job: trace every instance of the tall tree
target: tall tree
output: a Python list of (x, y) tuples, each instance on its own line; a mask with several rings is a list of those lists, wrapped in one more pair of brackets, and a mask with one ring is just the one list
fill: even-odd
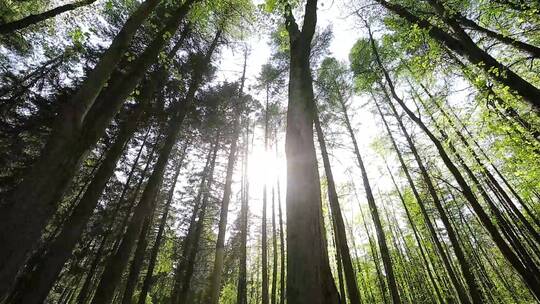
[[(38, 239), (42, 230), (58, 206), (62, 194), (72, 178), (84, 155), (98, 140), (122, 103), (134, 89), (170, 38), (165, 32), (174, 34), (194, 1), (187, 1), (178, 7), (142, 54), (133, 63), (128, 74), (120, 80), (108, 86), (104, 93), (100, 94), (110, 76), (125, 52), (137, 30), (159, 2), (155, 0), (148, 0), (139, 7), (128, 20), (109, 48), (102, 56), (99, 62), (72, 97), (73, 102), (62, 111), (39, 158), (28, 171), (11, 194), (4, 199), (1, 215), (1, 227), (16, 229), (21, 233), (17, 239), (3, 229), (0, 238), (6, 249), (0, 251), (2, 263), (0, 267), (0, 287), (8, 286), (24, 263), (26, 256)], [(16, 218), (28, 218), (28, 221), (21, 222)], [(49, 177), (50, 172), (56, 172), (53, 177)], [(101, 95), (100, 103), (95, 101)]]
[(307, 0), (305, 7), (304, 23), (300, 30), (294, 17), (290, 4), (284, 4), (285, 25), (289, 35), (290, 57), (289, 91), (286, 136), (287, 176), (287, 204), (287, 303), (291, 304), (304, 303), (339, 303), (339, 296), (330, 269), (322, 224), (322, 205), (320, 195), (320, 186), (313, 135), (314, 103), (313, 88), (310, 65), (311, 41), (314, 35), (317, 18), (317, 0)]
[(348, 296), (351, 303), (361, 303), (361, 297), (358, 289), (356, 276), (355, 274), (348, 244), (344, 221), (334, 180), (323, 131), (318, 116), (314, 117), (315, 126), (323, 160), (328, 187), (328, 199), (330, 204), (332, 216), (334, 223), (336, 238), (336, 244), (338, 251), (338, 258), (343, 265), (347, 286)]
[(240, 120), (245, 107), (244, 103), (245, 99), (243, 95), (243, 92), (247, 62), (247, 51), (245, 54), (243, 72), (240, 82), (237, 99), (233, 101), (234, 118), (232, 129), (230, 148), (227, 165), (223, 197), (220, 210), (219, 227), (218, 237), (216, 243), (216, 250), (213, 269), (210, 278), (210, 285), (208, 295), (208, 302), (212, 304), (218, 304), (221, 287), (222, 270), (224, 261), (225, 249), (225, 237), (231, 192), (233, 174), (237, 157), (238, 141), (241, 129)]

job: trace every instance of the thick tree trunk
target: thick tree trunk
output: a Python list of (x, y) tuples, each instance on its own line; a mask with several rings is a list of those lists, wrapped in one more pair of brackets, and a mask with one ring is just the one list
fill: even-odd
[[(4, 286), (8, 286), (24, 263), (26, 256), (40, 236), (41, 231), (57, 208), (63, 192), (70, 182), (84, 156), (98, 140), (124, 101), (134, 89), (170, 38), (161, 32), (174, 33), (194, 0), (187, 1), (175, 12), (162, 31), (158, 32), (156, 37), (137, 60), (131, 65), (128, 74), (112, 84), (101, 95), (101, 101), (96, 104), (94, 102), (123, 54), (136, 30), (157, 4), (158, 0), (147, 0), (131, 17), (106, 53), (73, 98), (71, 114), (67, 111), (59, 116), (57, 122), (40, 157), (29, 170), (22, 181), (4, 201), (0, 215), (0, 241), (3, 245), (0, 255), (0, 295)], [(15, 229), (19, 232), (16, 237), (6, 231)], [(53, 176), (49, 172), (56, 172)], [(26, 217), (26, 221), (19, 220)]]
[[(323, 131), (319, 119), (318, 114), (315, 114), (314, 120), (315, 128), (320, 147), (327, 181), (328, 195), (332, 217), (334, 223), (336, 239), (336, 248), (339, 253), (338, 257), (342, 262), (346, 281), (348, 298), (352, 304), (357, 304), (361, 303), (360, 294), (358, 290), (357, 281), (354, 271), (346, 234), (345, 226), (337, 192), (334, 180)], [(344, 299), (346, 294), (341, 294)]]
[(290, 66), (286, 140), (287, 172), (287, 275), (287, 304), (333, 304), (339, 302), (339, 296), (330, 269), (322, 222), (322, 208), (319, 176), (313, 134), (314, 103), (313, 88), (310, 66), (310, 47), (315, 29), (317, 4), (317, 0), (307, 0), (305, 8), (305, 15), (302, 31), (299, 30), (291, 10), (286, 11), (286, 26), (289, 33), (290, 43)]
[(41, 13), (37, 14), (33, 14), (18, 20), (17, 20), (2, 24), (0, 24), (0, 34), (8, 34), (18, 30), (24, 29), (24, 28), (55, 17), (60, 14), (77, 9), (77, 8), (89, 5), (97, 1), (98, 0), (83, 0), (83, 1), (67, 4), (62, 5)]

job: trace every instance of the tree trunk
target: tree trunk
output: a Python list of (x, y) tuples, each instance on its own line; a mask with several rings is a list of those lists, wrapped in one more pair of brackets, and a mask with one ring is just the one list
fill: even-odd
[(225, 237), (231, 192), (232, 182), (232, 178), (234, 171), (234, 167), (236, 159), (238, 139), (240, 132), (240, 110), (235, 119), (234, 123), (230, 149), (228, 160), (223, 197), (220, 210), (220, 215), (218, 235), (216, 243), (216, 249), (213, 270), (210, 279), (210, 287), (208, 297), (208, 303), (212, 304), (216, 304), (219, 302), (219, 298), (221, 287), (222, 270), (224, 261), (225, 249)]
[(344, 100), (340, 100), (341, 108), (345, 119), (346, 127), (353, 144), (355, 155), (357, 159), (359, 167), (361, 170), (362, 178), (369, 207), (377, 235), (378, 243), (382, 258), (388, 284), (393, 303), (401, 303), (399, 292), (394, 273), (389, 249), (386, 242), (386, 238), (373, 195), (367, 174), (352, 127), (348, 115)]
[(41, 262), (36, 268), (22, 278), (22, 282), (16, 284), (23, 284), (17, 288), (18, 294), (11, 294), (10, 299), (19, 303), (38, 303), (44, 301), (49, 291), (53, 286), (65, 263), (69, 258), (73, 249), (83, 232), (105, 188), (108, 181), (113, 174), (116, 168), (116, 163), (121, 156), (127, 143), (134, 133), (141, 118), (145, 112), (148, 102), (138, 105), (136, 109), (125, 118), (115, 142), (107, 152), (106, 156), (83, 195), (80, 201), (75, 208), (62, 228), (58, 236), (49, 244), (45, 254), (40, 258)]
[[(194, 72), (184, 101), (176, 104), (168, 127), (167, 136), (161, 149), (159, 157), (154, 167), (153, 172), (148, 181), (139, 203), (136, 208), (124, 237), (116, 253), (110, 260), (103, 275), (93, 300), (92, 304), (106, 304), (110, 303), (132, 250), (135, 242), (135, 238), (139, 235), (143, 224), (155, 202), (155, 198), (160, 187), (166, 165), (173, 147), (175, 144), (184, 119), (187, 111), (192, 105), (196, 92), (199, 88), (203, 72), (207, 69), (214, 51), (217, 46), (221, 31), (217, 32), (203, 60), (202, 67)], [(185, 7), (185, 3), (180, 7)]]
[[(501, 252), (523, 279), (526, 283), (537, 299), (540, 299), (540, 279), (522, 264), (518, 256), (513, 252), (476, 198), (472, 190), (463, 177), (446, 152), (440, 141), (436, 138), (420, 119), (405, 104), (396, 93), (390, 77), (381, 62), (375, 45), (371, 38), (372, 44), (373, 52), (388, 84), (393, 98), (397, 101), (410, 118), (420, 127), (433, 143), (446, 166), (452, 174), (462, 190), (463, 195), (471, 205), (475, 212)], [(465, 278), (468, 282), (469, 287), (473, 287), (474, 277), (467, 275), (471, 272), (467, 265), (460, 262)], [(481, 297), (480, 293), (475, 293), (471, 288), (471, 295), (476, 303), (481, 303)], [(389, 105), (393, 105), (389, 101)]]
[(407, 218), (411, 227), (413, 231), (413, 235), (421, 255), (423, 263), (433, 289), (435, 292), (439, 303), (445, 303), (445, 302), (438, 287), (436, 279), (434, 277), (427, 258), (426, 257), (426, 253), (417, 230), (417, 228), (412, 216), (405, 202), (405, 200), (394, 178), (394, 177), (387, 164), (386, 163), (386, 167), (391, 178), (394, 186), (398, 194), (401, 203), (404, 208)]
[(398, 122), (402, 131), (406, 137), (415, 158), (418, 164), (420, 171), (429, 193), (438, 212), (440, 217), (444, 224), (454, 252), (458, 260), (460, 268), (463, 274), (471, 296), (473, 303), (482, 303), (482, 293), (477, 284), (476, 280), (472, 271), (472, 267), (466, 257), (461, 245), (460, 244), (455, 229), (452, 225), (444, 208), (426, 168), (423, 163), (406, 130), (398, 114), (390, 100), (387, 100), (394, 116)]
[[(268, 243), (267, 234), (267, 185), (264, 181), (263, 187), (262, 208), (261, 231), (261, 261), (262, 281), (261, 286), (262, 300), (262, 304), (269, 304), (268, 279), (268, 251), (267, 247)], [(268, 128), (269, 120), (268, 108), (269, 102), (269, 86), (270, 85), (266, 84), (266, 95), (265, 118), (264, 147), (266, 153), (268, 150), (268, 140), (269, 132)]]
[(151, 284), (154, 270), (156, 263), (165, 228), (169, 213), (170, 207), (172, 203), (177, 181), (180, 173), (189, 143), (188, 141), (184, 146), (183, 150), (181, 153), (182, 156), (178, 162), (175, 173), (172, 179), (171, 178), (172, 183), (167, 196), (167, 200), (165, 204), (162, 216), (160, 222), (155, 242), (150, 255), (148, 267), (139, 296), (138, 303), (142, 304), (146, 303), (146, 297), (151, 288)]
[[(22, 181), (4, 201), (0, 215), (0, 241), (4, 246), (0, 253), (0, 295), (4, 286), (9, 286), (23, 264), (27, 254), (40, 237), (41, 231), (57, 208), (63, 192), (70, 182), (84, 156), (98, 140), (124, 101), (134, 89), (149, 67), (155, 60), (169, 38), (160, 32), (143, 53), (130, 67), (130, 71), (126, 76), (110, 85), (101, 96), (101, 102), (93, 104), (123, 54), (136, 30), (157, 4), (158, 0), (147, 0), (132, 16), (118, 35), (111, 46), (74, 96), (73, 109), (69, 115), (67, 111), (60, 115), (39, 158), (24, 176)], [(189, 0), (176, 11), (162, 31), (173, 33), (195, 0)], [(11, 229), (15, 229), (19, 232), (17, 236), (6, 232)], [(24, 217), (27, 221), (19, 221)], [(56, 172), (51, 177), (50, 172)]]
[[(182, 243), (182, 254), (175, 270), (175, 275), (173, 283), (173, 288), (171, 294), (171, 303), (175, 304), (178, 302), (178, 298), (182, 287), (182, 282), (183, 276), (186, 266), (186, 258), (190, 252), (194, 237), (197, 223), (197, 216), (199, 215), (201, 207), (201, 203), (207, 182), (207, 181), (213, 172), (209, 170), (214, 168), (210, 167), (213, 160), (213, 155), (216, 148), (215, 144), (210, 147), (202, 173), (197, 195), (194, 200), (193, 208), (187, 233)], [(218, 138), (216, 137), (216, 143)]]
[(301, 32), (290, 9), (286, 12), (286, 26), (289, 33), (290, 45), (290, 68), (288, 106), (286, 136), (287, 176), (287, 210), (287, 304), (328, 304), (339, 303), (339, 296), (330, 269), (322, 224), (322, 208), (319, 176), (313, 136), (314, 103), (313, 88), (310, 66), (310, 45), (315, 31), (317, 0), (307, 0), (305, 8), (305, 16)]
[(199, 243), (205, 226), (204, 222), (212, 185), (214, 181), (214, 172), (216, 157), (219, 146), (220, 133), (218, 130), (213, 150), (208, 177), (208, 182), (206, 183), (204, 197), (201, 204), (198, 220), (194, 228), (192, 236), (188, 235), (189, 246), (185, 246), (183, 253), (183, 259), (184, 263), (180, 265), (180, 277), (179, 281), (181, 282), (177, 296), (172, 298), (172, 304), (183, 304), (188, 303), (187, 300), (192, 278), (193, 276), (197, 254), (199, 250)]
[[(347, 285), (347, 293), (351, 304), (357, 304), (361, 303), (360, 295), (358, 290), (357, 281), (354, 271), (349, 249), (345, 227), (338, 196), (329, 159), (323, 132), (319, 119), (318, 114), (314, 115), (314, 122), (320, 147), (327, 181), (328, 195), (332, 217), (334, 223), (336, 239), (336, 248), (339, 253), (338, 258), (342, 261)], [(341, 295), (345, 299), (345, 293)]]
[(464, 26), (469, 28), (473, 30), (484, 34), (488, 37), (494, 39), (507, 45), (513, 47), (529, 54), (535, 58), (540, 58), (540, 48), (522, 41), (513, 38), (507, 35), (502, 34), (480, 25), (474, 21), (469, 19), (461, 15), (457, 14), (451, 17), (457, 20), (456, 21)]
[(121, 297), (121, 304), (129, 304), (133, 302), (132, 300), (134, 291), (139, 280), (139, 275), (143, 265), (146, 251), (148, 243), (148, 234), (153, 223), (153, 219), (156, 207), (156, 203), (155, 202), (153, 208), (150, 212), (145, 219), (139, 234), (135, 251), (132, 258), (127, 278), (123, 295)]
[[(443, 17), (446, 23), (451, 27), (457, 38), (446, 32), (442, 29), (432, 24), (428, 21), (417, 17), (401, 5), (390, 3), (384, 0), (376, 0), (381, 5), (413, 24), (416, 24), (420, 29), (425, 29), (430, 36), (455, 52), (467, 58), (473, 64), (477, 65), (497, 81), (514, 91), (533, 107), (536, 111), (540, 111), (540, 90), (536, 87), (522, 78), (510, 69), (499, 62), (493, 57), (479, 47), (463, 30), (456, 21)], [(441, 6), (430, 0), (429, 2), (433, 4), (440, 15), (446, 15)]]
[(277, 281), (277, 266), (278, 262), (277, 243), (276, 227), (275, 204), (275, 190), (272, 186), (272, 206), (271, 204), (272, 212), (272, 236), (273, 258), (272, 282), (271, 293), (271, 304), (276, 304)]
[(67, 4), (62, 5), (41, 13), (37, 14), (33, 14), (18, 20), (17, 20), (2, 24), (0, 24), (0, 34), (8, 34), (18, 30), (20, 30), (43, 21), (53, 18), (62, 13), (74, 10), (80, 7), (87, 6), (97, 1), (98, 0), (83, 0), (83, 1)]
[[(283, 221), (281, 201), (281, 194), (279, 178), (278, 176), (276, 183), (277, 183), (278, 210), (279, 222), (280, 246), (280, 299), (279, 304), (284, 304), (286, 295), (285, 294), (285, 270), (286, 272), (285, 261), (286, 257), (285, 252), (285, 245), (284, 234)], [(276, 150), (277, 148), (277, 141), (276, 143)], [(276, 152), (277, 155), (277, 149)]]
[[(429, 216), (424, 203), (415, 185), (401, 153), (390, 130), (387, 122), (381, 111), (379, 104), (375, 101), (376, 105), (380, 115), (387, 130), (393, 146), (396, 152), (402, 168), (406, 176), (412, 191), (419, 206), (424, 219), (438, 252), (447, 271), (453, 285), (461, 302), (466, 303), (470, 303), (464, 287), (458, 279), (450, 263), (449, 258), (445, 251), (437, 234), (434, 226)], [(410, 149), (414, 154), (416, 150), (414, 145), (408, 133), (400, 119), (397, 120), (403, 134), (407, 140)], [(421, 161), (420, 157), (416, 158), (416, 153), (415, 156), (415, 160), (420, 167)], [(398, 114), (393, 112), (394, 116)]]
[(246, 134), (244, 144), (243, 172), (242, 173), (243, 177), (242, 192), (242, 203), (240, 212), (241, 220), (240, 243), (239, 269), (237, 291), (237, 297), (236, 304), (247, 304), (248, 300), (247, 295), (247, 236), (248, 232), (249, 192), (248, 166), (249, 154), (249, 118), (246, 121)]

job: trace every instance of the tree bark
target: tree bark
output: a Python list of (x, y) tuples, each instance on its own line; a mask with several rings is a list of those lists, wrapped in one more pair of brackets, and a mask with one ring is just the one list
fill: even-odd
[(300, 31), (290, 8), (286, 13), (286, 27), (289, 33), (290, 45), (290, 67), (286, 141), (287, 171), (287, 275), (287, 304), (330, 304), (339, 302), (339, 296), (331, 272), (328, 260), (328, 255), (323, 233), (322, 220), (322, 208), (319, 176), (313, 136), (314, 103), (313, 88), (310, 66), (310, 54), (311, 42), (315, 30), (317, 0), (307, 0), (305, 8), (304, 23)]

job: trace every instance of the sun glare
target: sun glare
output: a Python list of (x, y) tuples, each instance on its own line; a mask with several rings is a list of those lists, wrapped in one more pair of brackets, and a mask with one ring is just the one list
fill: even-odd
[(249, 155), (248, 172), (247, 172), (250, 185), (250, 204), (257, 206), (258, 210), (262, 205), (262, 198), (263, 188), (266, 183), (267, 187), (268, 203), (270, 206), (272, 189), (273, 187), (277, 196), (277, 182), (279, 177), (281, 191), (283, 196), (286, 175), (285, 170), (286, 166), (284, 157), (277, 157), (275, 151), (265, 151), (264, 145), (254, 145)]

